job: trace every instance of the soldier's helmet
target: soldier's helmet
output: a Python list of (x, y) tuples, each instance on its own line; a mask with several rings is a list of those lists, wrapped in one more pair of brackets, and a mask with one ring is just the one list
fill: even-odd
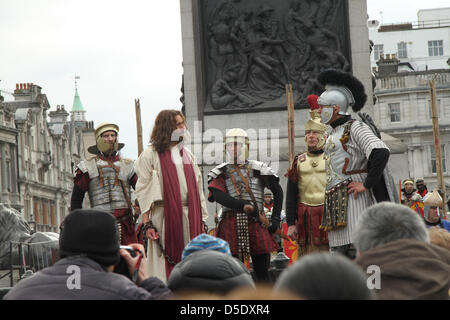
[[(238, 160), (237, 158), (238, 163), (245, 163), (246, 160), (248, 160), (249, 154), (249, 139), (247, 134), (246, 131), (240, 128), (234, 128), (229, 130), (226, 134), (225, 139), (225, 148), (226, 150), (228, 144), (232, 144), (237, 143), (238, 149), (239, 150), (238, 155)], [(228, 156), (232, 157), (233, 156), (228, 154), (227, 149), (226, 151), (228, 155)]]

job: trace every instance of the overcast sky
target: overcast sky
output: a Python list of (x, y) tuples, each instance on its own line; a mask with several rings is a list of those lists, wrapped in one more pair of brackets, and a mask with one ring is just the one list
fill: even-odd
[[(0, 89), (13, 92), (16, 83), (34, 83), (41, 86), (51, 105), (51, 110), (55, 110), (57, 105), (65, 105), (67, 110), (71, 110), (74, 94), (74, 76), (79, 75), (78, 89), (88, 120), (93, 120), (96, 126), (102, 122), (114, 122), (120, 126), (119, 140), (126, 144), (122, 154), (131, 158), (137, 158), (136, 128), (134, 98), (140, 98), (144, 141), (146, 145), (156, 115), (161, 109), (172, 108), (180, 109), (182, 66), (182, 50), (179, 0), (156, 1), (152, 0), (0, 0)], [(369, 19), (376, 19), (388, 23), (417, 20), (418, 9), (450, 7), (449, 0), (367, 0)], [(10, 95), (3, 93), (6, 100), (13, 100)]]

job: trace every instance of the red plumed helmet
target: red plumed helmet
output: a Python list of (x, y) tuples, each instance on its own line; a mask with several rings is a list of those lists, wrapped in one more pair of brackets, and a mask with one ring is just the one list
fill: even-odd
[(311, 110), (316, 110), (320, 108), (317, 102), (317, 101), (319, 97), (318, 95), (309, 95), (307, 98), (307, 100)]

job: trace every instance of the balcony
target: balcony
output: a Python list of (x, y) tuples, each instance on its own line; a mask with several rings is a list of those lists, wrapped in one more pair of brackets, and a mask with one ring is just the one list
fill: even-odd
[(450, 70), (442, 69), (440, 70), (435, 70), (429, 71), (397, 73), (382, 77), (377, 77), (376, 81), (375, 94), (379, 94), (385, 91), (389, 91), (405, 89), (424, 89), (429, 90), (429, 81), (435, 78), (435, 83), (437, 87), (441, 86), (450, 87)]

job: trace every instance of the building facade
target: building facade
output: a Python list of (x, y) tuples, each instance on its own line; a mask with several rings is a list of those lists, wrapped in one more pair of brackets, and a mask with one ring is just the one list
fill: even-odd
[(409, 63), (415, 71), (423, 71), (435, 69), (443, 69), (448, 68), (448, 62), (450, 58), (450, 8), (420, 10), (418, 13), (418, 21), (403, 23), (384, 25), (375, 20), (368, 20), (369, 33), (369, 37), (373, 44), (373, 49), (371, 55), (371, 67), (375, 67), (382, 54), (395, 54), (401, 63)]
[(17, 139), (19, 131), (16, 128), (14, 118), (14, 109), (10, 106), (2, 102), (4, 98), (0, 96), (0, 175), (0, 202), (12, 205), (15, 209), (20, 210), (21, 208), (18, 185), (17, 164)]
[[(9, 204), (20, 211), (23, 217), (37, 231), (49, 231), (58, 232), (60, 223), (69, 212), (71, 194), (73, 186), (73, 165), (79, 161), (84, 155), (83, 132), (93, 130), (93, 124), (82, 119), (68, 119), (69, 114), (63, 105), (58, 105), (55, 111), (50, 111), (50, 105), (46, 96), (38, 85), (28, 83), (26, 84), (17, 84), (14, 93), (14, 101), (1, 103), (0, 112), (3, 116), (0, 128), (2, 183), (1, 201)], [(3, 179), (5, 171), (7, 175)]]
[(374, 109), (375, 120), (381, 131), (400, 140), (406, 147), (406, 151), (402, 154), (395, 155), (393, 170), (394, 176), (398, 181), (407, 178), (424, 178), (429, 190), (434, 188), (437, 184), (436, 154), (435, 150), (431, 111), (430, 82), (434, 78), (436, 89), (436, 99), (440, 132), (441, 150), (444, 179), (446, 183), (446, 194), (450, 195), (450, 67), (450, 8), (421, 10), (418, 14), (419, 21), (415, 23), (405, 23), (380, 26), (369, 20), (369, 36), (374, 45), (371, 55), (371, 62), (376, 82), (374, 93), (377, 99)]

